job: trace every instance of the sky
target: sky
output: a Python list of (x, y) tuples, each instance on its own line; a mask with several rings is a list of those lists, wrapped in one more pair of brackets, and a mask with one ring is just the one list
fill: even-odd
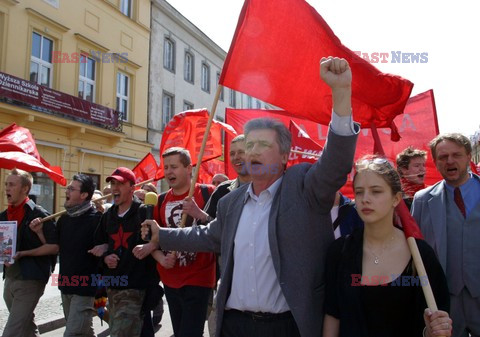
[[(412, 96), (433, 88), (440, 132), (460, 132), (467, 136), (471, 135), (480, 130), (480, 109), (477, 102), (480, 95), (480, 67), (477, 63), (480, 56), (480, 46), (479, 42), (480, 24), (474, 0), (460, 0), (453, 2), (422, 0), (387, 1), (383, 0), (307, 0), (326, 21), (343, 44), (352, 50), (364, 53), (389, 53), (388, 62), (374, 64), (380, 71), (401, 76), (414, 83)], [(229, 48), (244, 0), (166, 0), (175, 8), (227, 52)], [(423, 53), (427, 63), (392, 63), (392, 51), (406, 53)]]

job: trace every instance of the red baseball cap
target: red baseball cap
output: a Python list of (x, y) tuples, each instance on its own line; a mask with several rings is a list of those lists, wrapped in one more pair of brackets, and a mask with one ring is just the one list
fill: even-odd
[(129, 181), (135, 184), (136, 178), (134, 173), (129, 169), (125, 167), (118, 167), (110, 176), (106, 178), (106, 182), (110, 182), (113, 178), (121, 183), (128, 181)]

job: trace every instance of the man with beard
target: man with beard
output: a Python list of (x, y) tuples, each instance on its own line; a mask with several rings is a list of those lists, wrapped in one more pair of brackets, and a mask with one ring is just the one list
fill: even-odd
[(453, 321), (453, 337), (475, 336), (480, 336), (480, 244), (480, 177), (468, 171), (471, 159), (472, 146), (468, 138), (458, 133), (440, 135), (433, 139), (429, 145), (436, 167), (444, 179), (436, 184), (416, 193), (412, 205), (412, 213), (420, 228), (426, 240), (434, 249), (443, 268), (447, 278), (451, 304), (450, 316)]
[[(194, 336), (202, 337), (208, 302), (212, 289), (215, 285), (215, 257), (213, 253), (197, 253), (184, 251), (180, 252), (165, 252), (157, 250), (151, 254), (159, 262), (158, 271), (165, 290), (165, 294), (168, 304), (175, 337)], [(172, 228), (179, 227), (182, 217), (184, 200), (188, 195), (191, 183), (192, 167), (190, 153), (185, 148), (173, 147), (168, 149), (162, 154), (165, 176), (170, 188), (165, 195), (159, 196), (159, 202), (156, 208), (155, 218), (163, 227)], [(213, 185), (206, 185), (196, 184), (193, 197), (198, 206), (203, 207), (214, 189)], [(194, 219), (187, 216), (185, 227), (191, 227)]]
[[(92, 178), (84, 174), (75, 174), (66, 189), (66, 199), (64, 206), (67, 212), (58, 219), (57, 224), (58, 244), (59, 242), (60, 273), (57, 280), (58, 286), (61, 293), (63, 309), (66, 321), (66, 328), (63, 337), (78, 336), (94, 336), (92, 316), (95, 312), (93, 308), (96, 288), (92, 281), (92, 275), (97, 273), (98, 259), (87, 251), (94, 246), (94, 233), (99, 224), (102, 213), (98, 212), (91, 201), (95, 187)], [(41, 226), (37, 226), (37, 230), (41, 230)]]
[(425, 177), (425, 172), (426, 152), (422, 150), (411, 147), (408, 147), (396, 156), (397, 170), (401, 178), (402, 188), (404, 195), (404, 200), (408, 208), (410, 209), (415, 193), (420, 190), (426, 187), (424, 183)]
[(146, 219), (146, 208), (134, 195), (136, 175), (129, 169), (124, 167), (118, 167), (105, 181), (110, 182), (113, 196), (113, 206), (102, 216), (96, 239), (97, 246), (108, 242), (108, 249), (102, 256), (105, 267), (103, 275), (103, 280), (107, 288), (109, 314), (110, 318), (109, 322), (111, 336), (124, 336), (135, 337), (140, 336), (142, 328), (144, 312), (143, 306), (147, 290), (158, 286), (159, 279), (155, 267), (156, 261), (150, 256), (143, 260), (139, 260), (134, 257), (132, 250), (136, 245), (146, 243), (139, 236), (140, 224)]
[(17, 251), (14, 264), (4, 263), (4, 274), (5, 282), (3, 296), (9, 312), (9, 316), (3, 332), (3, 337), (24, 337), (39, 336), (37, 327), (34, 321), (34, 310), (43, 293), (54, 263), (52, 258), (58, 251), (55, 229), (55, 224), (51, 221), (46, 221), (43, 225), (44, 230), (37, 234), (31, 229), (39, 226), (41, 218), (48, 216), (47, 212), (27, 197), (33, 183), (33, 178), (30, 173), (17, 169), (13, 169), (6, 179), (5, 186), (8, 208), (0, 214), (0, 221), (17, 221)]

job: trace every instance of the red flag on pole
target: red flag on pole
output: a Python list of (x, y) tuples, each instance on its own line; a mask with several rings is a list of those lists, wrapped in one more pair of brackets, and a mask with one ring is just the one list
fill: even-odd
[[(66, 180), (63, 175), (61, 168), (57, 166), (52, 166), (40, 156), (36, 147), (33, 137), (28, 129), (18, 126), (14, 123), (0, 131), (0, 152), (4, 153), (8, 152), (12, 152), (12, 154), (2, 157), (3, 168), (12, 169), (16, 167), (23, 170), (31, 172), (43, 172), (49, 175), (50, 178), (56, 182), (64, 186), (66, 185)], [(33, 157), (36, 160), (29, 160), (26, 156), (16, 155), (13, 152), (23, 153)], [(17, 158), (19, 166), (21, 164), (23, 168), (15, 165)], [(7, 163), (7, 158), (13, 161), (11, 164)]]
[[(292, 142), (291, 147), (292, 151), (289, 156), (288, 166), (290, 166), (303, 162), (313, 163), (317, 161), (319, 156), (323, 150), (323, 147), (316, 142), (309, 136), (307, 132), (299, 127), (294, 121), (290, 120), (290, 125), (289, 129), (291, 133), (292, 137)], [(298, 151), (303, 153), (296, 153), (293, 151)], [(307, 154), (312, 154), (310, 156)]]
[(136, 184), (156, 177), (157, 169), (158, 171), (158, 166), (156, 161), (154, 157), (151, 153), (148, 153), (132, 170), (136, 177)]
[(392, 139), (399, 136), (392, 124), (394, 118), (403, 112), (413, 86), (411, 82), (398, 76), (383, 73), (343, 45), (320, 15), (308, 4), (303, 0), (278, 0), (274, 1), (256, 0), (246, 0), (239, 18), (235, 34), (224, 64), (219, 82), (223, 85), (280, 107), (295, 116), (326, 125), (330, 122), (332, 105), (330, 88), (319, 78), (319, 62), (322, 57), (333, 56), (344, 58), (349, 62), (353, 74), (352, 91), (353, 118), (367, 129), (373, 122), (377, 128), (392, 128)]
[[(200, 109), (187, 111), (177, 114), (169, 121), (163, 133), (160, 148), (160, 155), (167, 149), (173, 147), (182, 147), (190, 151), (192, 159), (192, 165), (196, 165), (197, 161), (197, 154), (199, 153), (209, 116), (207, 109)], [(201, 162), (204, 162), (221, 156), (223, 152), (222, 143), (222, 130), (233, 137), (237, 135), (236, 131), (229, 125), (214, 120), (211, 127), (203, 157)], [(163, 164), (157, 172), (157, 179), (164, 178)]]
[(213, 159), (205, 162), (202, 162), (201, 165), (199, 176), (197, 181), (198, 183), (211, 184), (213, 178), (215, 174), (220, 173), (224, 173), (225, 171), (225, 163), (222, 161), (217, 159)]

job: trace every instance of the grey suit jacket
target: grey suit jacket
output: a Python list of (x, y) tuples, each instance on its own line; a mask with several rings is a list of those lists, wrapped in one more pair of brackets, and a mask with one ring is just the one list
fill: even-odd
[[(411, 210), (412, 214), (420, 228), (425, 240), (430, 244), (436, 253), (443, 269), (446, 273), (447, 261), (447, 226), (446, 221), (447, 217), (445, 188), (445, 181), (443, 180), (434, 185), (425, 189), (419, 191), (415, 194)], [(475, 179), (480, 180), (479, 176), (472, 174)]]
[[(268, 222), (268, 236), (274, 268), (282, 290), (302, 336), (309, 337), (322, 336), (323, 308), (325, 285), (324, 271), (327, 248), (334, 239), (331, 222), (330, 211), (334, 201), (335, 192), (343, 186), (352, 167), (357, 136), (339, 136), (330, 131), (321, 158), (314, 164), (298, 164), (286, 170), (281, 184), (273, 200)], [(160, 233), (160, 246), (166, 250), (212, 251), (221, 252), (222, 266), (221, 284), (217, 294), (217, 336), (220, 336), (224, 309), (230, 290), (234, 265), (233, 256), (235, 234), (245, 201), (245, 195), (248, 185), (247, 183), (219, 200), (216, 219), (207, 226), (181, 229), (162, 229)]]

